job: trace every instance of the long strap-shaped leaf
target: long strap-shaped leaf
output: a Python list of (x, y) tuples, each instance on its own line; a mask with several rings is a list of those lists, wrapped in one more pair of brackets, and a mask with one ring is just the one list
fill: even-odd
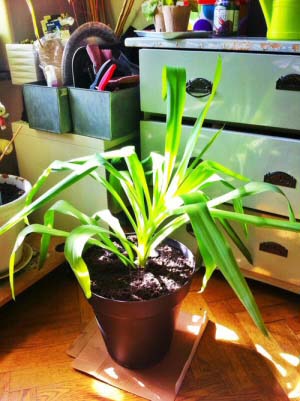
[(216, 174), (221, 174), (243, 181), (249, 181), (249, 179), (216, 162), (211, 161), (207, 160), (201, 163), (197, 166), (190, 172), (188, 176), (179, 187), (176, 193), (178, 195), (190, 192), (190, 191), (194, 191), (200, 187), (202, 183), (204, 183), (211, 175)]
[(206, 204), (206, 197), (200, 204), (194, 204), (192, 198), (192, 204), (190, 204), (189, 195), (182, 197), (186, 206), (187, 204), (186, 211), (190, 218), (195, 235), (202, 241), (227, 281), (233, 289), (258, 327), (266, 334), (267, 332), (257, 305), (244, 277), (243, 276), (237, 264), (231, 249), (227, 242), (214, 221)]
[(300, 223), (296, 221), (295, 222), (291, 221), (284, 220), (284, 219), (280, 220), (275, 218), (269, 218), (260, 216), (256, 216), (247, 214), (242, 214), (235, 212), (222, 210), (214, 208), (209, 208), (210, 212), (213, 217), (217, 218), (226, 219), (232, 221), (236, 221), (241, 223), (252, 224), (259, 227), (281, 229), (279, 230), (284, 230), (296, 232), (300, 232)]
[(47, 234), (53, 236), (66, 237), (70, 234), (68, 232), (61, 230), (54, 229), (38, 224), (33, 224), (20, 231), (18, 235), (11, 254), (9, 264), (9, 278), (11, 291), (13, 300), (15, 298), (14, 283), (14, 273), (15, 259), (16, 253), (19, 248), (24, 241), (27, 235), (34, 233)]
[[(47, 227), (54, 228), (55, 217), (55, 213), (60, 213), (65, 215), (70, 216), (78, 220), (82, 224), (93, 224), (94, 220), (87, 215), (77, 209), (71, 204), (68, 201), (60, 200), (55, 203), (45, 212), (44, 217), (44, 225)], [(41, 240), (40, 253), (39, 262), (39, 266), (42, 267), (46, 259), (51, 239), (51, 235), (47, 233), (43, 233)]]
[(182, 157), (175, 175), (174, 180), (178, 181), (182, 180), (186, 175), (186, 171), (188, 167), (189, 162), (198, 140), (201, 132), (202, 126), (216, 93), (221, 78), (222, 68), (222, 61), (221, 57), (218, 57), (217, 62), (213, 84), (212, 91), (207, 102), (206, 103), (195, 123), (185, 147), (184, 153)]
[(219, 197), (213, 199), (208, 203), (208, 207), (211, 208), (227, 202), (229, 202), (235, 199), (252, 195), (260, 194), (268, 191), (277, 193), (283, 196), (286, 200), (289, 214), (290, 221), (296, 221), (295, 216), (291, 205), (287, 197), (283, 191), (278, 187), (272, 184), (261, 182), (250, 182), (241, 187), (227, 193)]
[(151, 200), (148, 186), (143, 166), (136, 153), (135, 153), (125, 158), (132, 180), (135, 186), (135, 188), (140, 200), (140, 202), (144, 207), (144, 200), (147, 204), (148, 212), (149, 214), (151, 211)]
[(162, 96), (164, 100), (167, 100), (167, 115), (166, 126), (165, 149), (165, 165), (164, 184), (161, 192), (165, 192), (170, 180), (176, 160), (180, 143), (182, 126), (182, 118), (186, 96), (185, 86), (186, 80), (186, 73), (184, 68), (173, 67), (167, 66), (169, 67), (164, 67), (162, 77), (162, 85), (163, 91)]
[[(193, 161), (189, 167), (188, 170), (191, 169), (191, 170), (200, 162), (202, 158), (205, 154), (211, 147), (213, 144), (217, 139), (222, 132), (223, 130), (223, 128), (222, 128), (217, 131), (203, 148), (197, 156)], [(187, 173), (188, 175), (188, 172)]]
[(110, 226), (113, 231), (115, 235), (120, 241), (125, 250), (127, 251), (129, 259), (134, 263), (134, 254), (132, 250), (132, 247), (136, 252), (136, 246), (129, 241), (127, 240), (126, 235), (120, 223), (119, 219), (114, 216), (113, 215), (110, 210), (106, 209), (98, 212), (93, 215), (93, 218), (98, 217), (109, 226)]
[[(1, 227), (0, 231), (0, 235), (7, 231), (17, 223), (25, 218), (30, 214), (47, 203), (47, 202), (51, 200), (62, 191), (88, 175), (99, 167), (99, 163), (96, 157), (91, 157), (89, 161), (75, 171), (72, 171), (70, 174), (63, 178), (56, 184), (37, 198), (24, 208), (18, 213), (17, 213)], [(37, 182), (35, 189), (39, 186)]]
[(227, 234), (231, 239), (233, 242), (245, 257), (250, 264), (253, 264), (253, 260), (251, 255), (248, 249), (243, 242), (237, 233), (227, 220), (221, 219), (219, 219), (220, 223)]
[(66, 239), (65, 248), (65, 255), (77, 279), (87, 298), (91, 298), (91, 286), (89, 272), (86, 264), (82, 257), (83, 250), (87, 242), (90, 242), (91, 237), (95, 236), (99, 237), (105, 242), (99, 241), (98, 245), (105, 249), (108, 249), (118, 256), (121, 261), (125, 264), (129, 262), (131, 265), (131, 261), (123, 255), (107, 235), (111, 233), (101, 227), (91, 226), (79, 226), (72, 231)]

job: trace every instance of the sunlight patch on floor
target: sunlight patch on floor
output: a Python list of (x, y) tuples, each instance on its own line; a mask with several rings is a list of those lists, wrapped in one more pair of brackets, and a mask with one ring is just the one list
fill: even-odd
[(113, 367), (109, 368), (108, 368), (103, 371), (108, 374), (111, 377), (115, 379), (118, 379), (119, 378)]
[(216, 324), (216, 331), (215, 338), (216, 340), (233, 341), (237, 341), (240, 339), (236, 332), (228, 328), (217, 323)]
[(144, 388), (145, 386), (145, 384), (136, 378), (134, 376), (133, 378), (137, 383), (139, 386)]
[(276, 368), (281, 375), (281, 376), (286, 377), (287, 377), (287, 370), (282, 366), (279, 363), (275, 362), (272, 356), (273, 355), (270, 355), (268, 351), (260, 345), (259, 344), (255, 344), (255, 345), (257, 352), (263, 356), (271, 362)]
[(94, 381), (93, 383), (93, 387), (99, 396), (104, 397), (109, 400), (117, 401), (121, 401), (125, 400), (124, 396), (121, 390), (118, 389), (111, 386), (100, 381)]
[(299, 381), (293, 390), (288, 393), (288, 395), (289, 399), (293, 400), (297, 400), (298, 401), (300, 398), (300, 381)]
[(187, 331), (195, 335), (198, 335), (200, 331), (200, 327), (195, 325), (187, 325), (186, 328), (187, 326)]
[(285, 353), (280, 353), (280, 356), (287, 362), (291, 365), (295, 367), (298, 367), (300, 364), (300, 358), (294, 355), (289, 354)]

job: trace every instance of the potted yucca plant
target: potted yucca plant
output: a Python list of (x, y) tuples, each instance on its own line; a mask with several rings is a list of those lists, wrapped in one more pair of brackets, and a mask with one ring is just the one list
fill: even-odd
[[(29, 233), (41, 233), (40, 263), (45, 261), (51, 236), (65, 237), (64, 254), (86, 296), (94, 307), (95, 313), (109, 353), (118, 363), (131, 368), (146, 366), (159, 360), (167, 351), (171, 340), (179, 304), (185, 295), (194, 271), (194, 261), (189, 251), (176, 242), (168, 240), (174, 231), (187, 223), (191, 223), (205, 267), (203, 290), (214, 270), (218, 267), (245, 307), (258, 327), (266, 334), (266, 329), (252, 294), (236, 262), (226, 237), (227, 234), (249, 261), (251, 256), (229, 221), (300, 231), (300, 223), (296, 223), (289, 201), (290, 221), (255, 217), (244, 213), (241, 198), (265, 191), (274, 191), (283, 195), (280, 189), (270, 184), (251, 182), (246, 178), (213, 161), (202, 161), (203, 156), (221, 132), (215, 134), (195, 160), (191, 158), (195, 145), (201, 138), (201, 127), (216, 92), (221, 75), (221, 58), (217, 64), (212, 92), (193, 129), (181, 159), (177, 157), (181, 135), (181, 122), (184, 108), (186, 75), (183, 68), (165, 67), (163, 73), (163, 96), (167, 102), (167, 122), (164, 154), (151, 153), (146, 160), (140, 161), (133, 146), (127, 146), (120, 149), (65, 162), (56, 160), (44, 172), (35, 184), (27, 198), (26, 206), (6, 224), (0, 228), (0, 235), (57, 196), (62, 191), (88, 175), (105, 188), (126, 217), (125, 224), (108, 210), (97, 211), (91, 216), (86, 215), (62, 199), (49, 208), (44, 217), (44, 224), (29, 225), (18, 236), (10, 262), (10, 283), (14, 297), (14, 254)], [(55, 217), (57, 213), (72, 216), (78, 221), (78, 226), (70, 232), (55, 229)], [(55, 185), (41, 195), (36, 197), (49, 175), (55, 172), (70, 172)], [(210, 198), (206, 189), (218, 183), (228, 192), (218, 198)], [(241, 187), (235, 189), (225, 177), (240, 179)], [(222, 203), (233, 201), (234, 211), (222, 210)], [(97, 172), (103, 167), (113, 180), (106, 179)], [(164, 260), (170, 256), (170, 261), (164, 266)], [(171, 259), (174, 253), (177, 260)], [(122, 168), (121, 160), (126, 168)]]

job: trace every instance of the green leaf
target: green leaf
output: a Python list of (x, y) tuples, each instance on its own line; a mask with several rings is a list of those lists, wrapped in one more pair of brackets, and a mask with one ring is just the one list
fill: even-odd
[(163, 88), (167, 88), (167, 120), (166, 125), (165, 148), (165, 171), (163, 191), (166, 189), (172, 175), (180, 144), (182, 125), (181, 125), (186, 96), (185, 86), (186, 80), (186, 73), (185, 69), (176, 67), (164, 68), (163, 75)]
[[(119, 258), (124, 264), (128, 264), (134, 266), (130, 260), (123, 255), (109, 237), (110, 232), (100, 227), (94, 226), (88, 226), (86, 225), (77, 227), (71, 232), (67, 238), (65, 245), (65, 256), (79, 283), (87, 299), (91, 297), (91, 286), (89, 272), (86, 264), (82, 256), (85, 246), (88, 242), (109, 250), (119, 257)], [(100, 238), (100, 241), (91, 242), (90, 239), (95, 235)]]
[[(65, 189), (71, 186), (85, 177), (95, 170), (99, 167), (99, 163), (96, 156), (91, 156), (88, 162), (86, 162), (83, 166), (79, 166), (76, 171), (72, 171), (69, 175), (63, 178), (56, 184), (55, 184), (36, 199), (31, 201), (31, 203), (24, 207), (21, 211), (17, 213), (3, 225), (0, 229), (0, 235), (4, 233), (16, 224), (26, 218), (30, 214), (34, 212), (52, 200), (61, 192)], [(39, 179), (28, 196), (28, 199), (31, 199), (32, 195), (32, 190), (35, 194), (36, 189), (41, 187)], [(44, 177), (42, 175), (41, 181), (44, 185)]]
[(243, 186), (221, 196), (213, 199), (208, 203), (208, 208), (214, 207), (221, 204), (232, 201), (234, 199), (238, 199), (243, 197), (257, 195), (266, 192), (273, 192), (277, 193), (281, 195), (286, 199), (289, 215), (290, 220), (294, 222), (296, 220), (294, 214), (293, 209), (287, 197), (283, 191), (278, 187), (274, 185), (268, 183), (260, 182), (251, 182)]
[(210, 212), (213, 217), (235, 221), (245, 224), (251, 224), (259, 227), (280, 229), (289, 231), (300, 232), (300, 223), (291, 221), (281, 220), (274, 218), (268, 218), (260, 216), (256, 216), (247, 214), (241, 214), (236, 212), (228, 211), (223, 210), (214, 208), (209, 208)]
[(197, 204), (191, 203), (188, 195), (182, 197), (187, 206), (186, 209), (192, 223), (193, 227), (196, 227), (195, 234), (198, 239), (204, 243), (207, 250), (222, 273), (258, 327), (267, 335), (267, 332), (258, 308), (256, 303), (244, 277), (240, 271), (229, 245), (214, 221), (206, 204), (206, 200), (204, 197), (202, 202)]
[[(70, 216), (78, 220), (82, 224), (92, 224), (95, 222), (91, 218), (77, 209), (72, 205), (68, 202), (63, 200), (59, 200), (54, 204), (45, 212), (44, 217), (44, 225), (47, 227), (54, 228), (55, 213), (59, 213)], [(39, 263), (40, 267), (43, 265), (46, 259), (51, 239), (51, 235), (49, 234), (43, 233), (41, 240), (41, 245)]]
[(115, 217), (112, 214), (109, 210), (102, 210), (93, 215), (93, 217), (98, 217), (104, 222), (111, 227), (115, 235), (120, 241), (124, 248), (127, 252), (130, 260), (134, 263), (134, 256), (131, 243), (127, 240), (126, 235), (120, 224), (119, 220)]
[(197, 156), (194, 160), (192, 164), (190, 165), (189, 169), (193, 170), (202, 160), (202, 158), (205, 154), (210, 148), (223, 131), (223, 127), (216, 132), (202, 150)]
[(237, 247), (245, 257), (250, 264), (253, 264), (253, 260), (251, 255), (248, 249), (243, 242), (231, 225), (230, 225), (228, 221), (223, 219), (219, 219), (219, 221), (225, 231)]
[(145, 0), (141, 5), (141, 10), (147, 21), (151, 21), (154, 17), (159, 1), (157, 0)]
[(193, 153), (198, 140), (201, 133), (203, 123), (209, 110), (211, 104), (214, 98), (221, 78), (222, 70), (222, 60), (220, 56), (218, 56), (216, 69), (214, 78), (213, 83), (212, 91), (210, 95), (206, 104), (205, 105), (196, 121), (185, 147), (184, 152), (175, 175), (175, 180), (178, 180), (177, 175), (179, 178), (180, 182), (184, 176), (185, 178), (186, 171), (188, 167), (189, 162)]
[(66, 231), (50, 228), (40, 224), (32, 224), (32, 225), (25, 227), (18, 235), (11, 254), (9, 264), (9, 279), (12, 297), (15, 301), (14, 280), (14, 275), (15, 259), (16, 253), (19, 248), (24, 241), (27, 235), (33, 233), (46, 234), (51, 236), (66, 237), (70, 234)]

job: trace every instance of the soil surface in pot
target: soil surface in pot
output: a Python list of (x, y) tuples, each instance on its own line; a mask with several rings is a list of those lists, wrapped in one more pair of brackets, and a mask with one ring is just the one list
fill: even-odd
[(10, 184), (4, 183), (0, 183), (0, 192), (1, 200), (0, 204), (6, 204), (11, 202), (17, 199), (24, 194), (25, 191), (16, 187), (16, 186)]
[(91, 247), (85, 254), (84, 259), (89, 269), (92, 285), (92, 291), (103, 297), (111, 299), (127, 301), (134, 301), (147, 300), (168, 294), (183, 286), (194, 272), (194, 268), (191, 261), (183, 255), (179, 249), (172, 247), (168, 244), (163, 244), (157, 248), (158, 257), (150, 257), (146, 269), (130, 269), (123, 265), (115, 255), (108, 251), (98, 247)]

